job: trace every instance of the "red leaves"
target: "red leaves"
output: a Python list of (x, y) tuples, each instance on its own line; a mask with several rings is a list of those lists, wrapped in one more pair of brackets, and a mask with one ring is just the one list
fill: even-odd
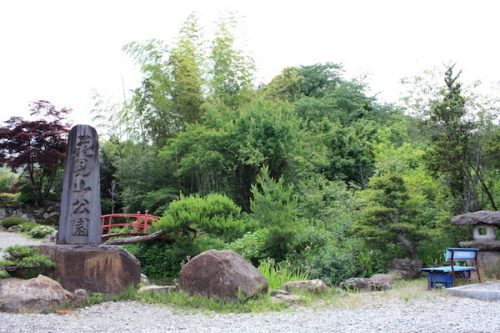
[[(0, 164), (5, 164), (13, 170), (21, 168), (27, 172), (30, 179), (37, 178), (41, 178), (37, 184), (33, 183), (34, 187), (41, 190), (45, 185), (41, 183), (45, 177), (54, 175), (58, 167), (62, 164), (65, 154), (67, 142), (67, 135), (69, 131), (69, 126), (65, 121), (65, 117), (71, 110), (67, 108), (58, 109), (48, 101), (41, 100), (34, 102), (31, 106), (31, 114), (41, 116), (41, 119), (31, 121), (18, 117), (13, 117), (6, 121), (0, 129)], [(38, 194), (42, 195), (42, 191)]]

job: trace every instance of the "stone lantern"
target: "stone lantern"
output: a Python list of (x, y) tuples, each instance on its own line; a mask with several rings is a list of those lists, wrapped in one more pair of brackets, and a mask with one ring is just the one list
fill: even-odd
[(478, 211), (476, 212), (463, 214), (453, 217), (452, 223), (456, 225), (468, 225), (472, 226), (473, 241), (460, 242), (460, 246), (467, 248), (479, 248), (478, 260), (480, 268), (485, 277), (500, 278), (500, 240), (497, 240), (496, 230), (500, 224), (500, 211)]

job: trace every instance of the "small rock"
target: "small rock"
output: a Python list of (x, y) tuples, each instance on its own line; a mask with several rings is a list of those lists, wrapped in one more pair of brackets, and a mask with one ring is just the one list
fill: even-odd
[(84, 289), (77, 289), (70, 295), (69, 295), (71, 302), (73, 306), (78, 306), (83, 305), (87, 297), (88, 292)]
[(299, 303), (302, 299), (303, 298), (297, 295), (293, 295), (279, 294), (280, 295), (273, 296), (271, 299), (272, 302), (277, 303), (287, 303), (294, 304)]
[(284, 290), (272, 290), (270, 293), (271, 296), (284, 295), (290, 295), (290, 293), (288, 291)]
[(284, 289), (289, 292), (292, 292), (296, 290), (298, 291), (307, 292), (318, 294), (326, 292), (329, 288), (323, 280), (319, 279), (314, 279), (312, 280), (306, 280), (290, 281), (284, 284)]
[(141, 287), (138, 291), (138, 293), (144, 293), (148, 292), (159, 293), (165, 293), (163, 294), (169, 293), (178, 289), (177, 286), (164, 286), (152, 285), (148, 285), (150, 286)]
[(360, 290), (369, 291), (372, 289), (371, 286), (371, 282), (369, 278), (349, 278), (339, 284), (339, 288), (341, 288), (347, 290)]
[(14, 225), (10, 227), (6, 230), (9, 232), (18, 232), (20, 228), (20, 226), (18, 225)]
[(394, 285), (394, 279), (393, 275), (389, 274), (376, 274), (369, 278), (371, 285), (371, 290), (384, 290), (392, 288)]
[(145, 274), (141, 273), (140, 281), (143, 285), (148, 286), (146, 285), (150, 285), (150, 283), (149, 279)]

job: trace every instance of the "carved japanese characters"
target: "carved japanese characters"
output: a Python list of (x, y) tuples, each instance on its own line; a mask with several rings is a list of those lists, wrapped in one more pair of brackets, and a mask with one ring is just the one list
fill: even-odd
[(97, 133), (93, 127), (86, 125), (77, 125), (70, 130), (65, 162), (65, 166), (62, 195), (61, 200), (61, 209), (57, 242), (59, 244), (99, 244), (101, 239), (100, 224), (100, 217), (101, 213), (100, 198), (99, 164), (98, 155), (99, 151)]

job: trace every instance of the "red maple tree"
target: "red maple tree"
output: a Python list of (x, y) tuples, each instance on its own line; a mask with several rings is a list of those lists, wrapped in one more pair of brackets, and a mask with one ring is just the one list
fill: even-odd
[(4, 123), (4, 126), (0, 127), (0, 164), (8, 166), (14, 171), (20, 171), (32, 185), (37, 204), (43, 204), (52, 188), (58, 170), (62, 165), (64, 160), (67, 142), (67, 136), (70, 125), (66, 118), (72, 109), (67, 108), (57, 108), (49, 102), (44, 100), (40, 100), (30, 104), (32, 116), (37, 116), (38, 120), (26, 120), (21, 117), (12, 117)]

